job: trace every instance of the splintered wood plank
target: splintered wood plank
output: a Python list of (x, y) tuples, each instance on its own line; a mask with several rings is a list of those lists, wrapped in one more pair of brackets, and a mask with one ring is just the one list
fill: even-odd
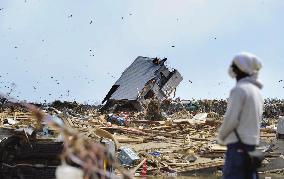
[(135, 137), (134, 139), (134, 137), (120, 136), (114, 136), (117, 140), (118, 142), (123, 143), (143, 143), (144, 141), (144, 139), (139, 137)]

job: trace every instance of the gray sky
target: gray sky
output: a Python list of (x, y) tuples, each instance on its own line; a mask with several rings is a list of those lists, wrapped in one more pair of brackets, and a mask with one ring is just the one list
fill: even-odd
[[(160, 57), (167, 57), (169, 66), (176, 68), (183, 74), (184, 80), (177, 90), (177, 95), (184, 99), (198, 98), (227, 98), (229, 91), (234, 84), (233, 80), (228, 77), (227, 70), (233, 56), (238, 52), (247, 51), (254, 53), (261, 58), (264, 65), (260, 78), (264, 84), (263, 95), (267, 97), (273, 97), (284, 98), (284, 82), (278, 82), (284, 78), (284, 63), (283, 59), (284, 45), (284, 26), (283, 22), (284, 12), (284, 0), (278, 0), (142, 0), (84, 0), (0, 0), (0, 59), (2, 68), (0, 72), (0, 92), (7, 92), (13, 87), (12, 96), (31, 101), (50, 101), (55, 99), (70, 100), (77, 100), (81, 102), (92, 102), (101, 101), (113, 84), (124, 70), (137, 56)], [(187, 80), (193, 81), (191, 85)]]

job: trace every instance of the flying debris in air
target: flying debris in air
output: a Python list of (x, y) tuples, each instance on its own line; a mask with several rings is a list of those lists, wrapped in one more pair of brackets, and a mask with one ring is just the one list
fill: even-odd
[(219, 86), (225, 83), (223, 81), (218, 83)]
[[(96, 56), (94, 54), (90, 54), (90, 56)], [(89, 51), (92, 52), (91, 48)], [(93, 53), (95, 53), (94, 51)]]

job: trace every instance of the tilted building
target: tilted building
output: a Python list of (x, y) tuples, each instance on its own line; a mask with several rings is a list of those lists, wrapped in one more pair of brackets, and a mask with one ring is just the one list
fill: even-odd
[(180, 73), (176, 69), (171, 70), (165, 65), (166, 59), (161, 60), (157, 58), (152, 58), (138, 56), (135, 60), (122, 74), (121, 76), (112, 87), (102, 102), (104, 105), (101, 110), (106, 110), (116, 108), (124, 109), (122, 108), (132, 109), (140, 111), (145, 108), (145, 102), (147, 99), (154, 98), (161, 100), (165, 99), (170, 96), (170, 94), (174, 92), (176, 88), (180, 83), (183, 79)]

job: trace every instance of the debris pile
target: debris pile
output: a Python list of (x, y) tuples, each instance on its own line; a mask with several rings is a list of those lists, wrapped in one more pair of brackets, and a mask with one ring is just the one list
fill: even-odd
[(151, 100), (148, 105), (146, 111), (146, 115), (145, 119), (148, 120), (156, 121), (160, 121), (164, 119), (163, 115), (162, 117), (161, 109), (159, 101), (154, 99), (155, 100)]
[[(0, 127), (1, 133), (0, 137), (1, 178), (55, 178), (55, 174), (58, 179), (64, 178), (72, 172), (71, 178), (94, 178), (112, 178), (116, 175), (111, 171), (116, 168), (124, 178), (132, 178), (131, 172), (127, 172), (115, 161), (115, 148), (118, 149), (118, 144), (111, 134), (101, 129), (97, 129), (93, 128), (92, 131), (95, 135), (113, 140), (114, 142), (90, 140), (80, 132), (67, 125), (65, 120), (47, 113), (33, 105), (23, 102), (17, 102), (29, 111), (29, 113), (20, 115), (14, 114), (13, 119), (10, 118), (9, 113), (1, 113)], [(54, 131), (53, 136), (49, 135), (50, 131)], [(37, 125), (31, 125), (35, 120)], [(17, 123), (22, 125), (16, 126)], [(36, 173), (33, 171), (37, 169)]]
[[(155, 120), (153, 116), (152, 120), (147, 120), (148, 111), (138, 113), (124, 112), (115, 113), (106, 115), (97, 111), (96, 107), (78, 113), (79, 110), (69, 109), (65, 106), (61, 111), (53, 107), (41, 107), (44, 111), (63, 123), (71, 129), (76, 129), (83, 136), (89, 139), (99, 142), (103, 140), (107, 143), (113, 141), (114, 150), (120, 163), (128, 170), (135, 169), (136, 176), (145, 173), (145, 166), (147, 166), (146, 175), (171, 176), (186, 173), (195, 172), (201, 170), (216, 169), (220, 169), (223, 165), (226, 148), (217, 144), (216, 141), (217, 130), (221, 124), (223, 116), (213, 112), (209, 113), (199, 113), (195, 115), (186, 109), (181, 110), (171, 115), (167, 115), (161, 120)], [(57, 158), (63, 149), (63, 139), (55, 129), (49, 126), (42, 124), (39, 128), (35, 117), (29, 112), (17, 112), (5, 111), (0, 114), (1, 128), (1, 136), (20, 136), (25, 139), (25, 146), (23, 146), (23, 151), (34, 157), (32, 158), (26, 157), (25, 164), (32, 163), (37, 166), (53, 168), (53, 173), (56, 167), (60, 165), (60, 160)], [(268, 165), (284, 154), (276, 148), (276, 128), (278, 119), (270, 120), (269, 125), (261, 129), (261, 137), (264, 145), (261, 146), (266, 153), (267, 157), (266, 161)], [(8, 156), (2, 152), (1, 155), (6, 157), (2, 158), (2, 167), (13, 167), (23, 165), (17, 161), (6, 161)], [(53, 156), (51, 161), (36, 156), (48, 148)], [(39, 146), (39, 143), (44, 143), (45, 147), (41, 146), (42, 150), (36, 150), (34, 146)], [(121, 121), (127, 120), (128, 125), (122, 125)], [(1, 146), (5, 145), (5, 141), (2, 137), (1, 142)], [(27, 151), (28, 146), (33, 146), (32, 150)], [(265, 169), (264, 171), (274, 171)], [(154, 109), (158, 111), (159, 107)], [(18, 111), (24, 111), (22, 108)], [(10, 145), (16, 145), (15, 142)], [(108, 144), (110, 149), (112, 145)], [(146, 162), (144, 166), (144, 158)], [(141, 164), (139, 168), (136, 167)]]
[(275, 118), (275, 116), (284, 116), (284, 100), (276, 99), (265, 99), (264, 106), (264, 117), (267, 118)]

